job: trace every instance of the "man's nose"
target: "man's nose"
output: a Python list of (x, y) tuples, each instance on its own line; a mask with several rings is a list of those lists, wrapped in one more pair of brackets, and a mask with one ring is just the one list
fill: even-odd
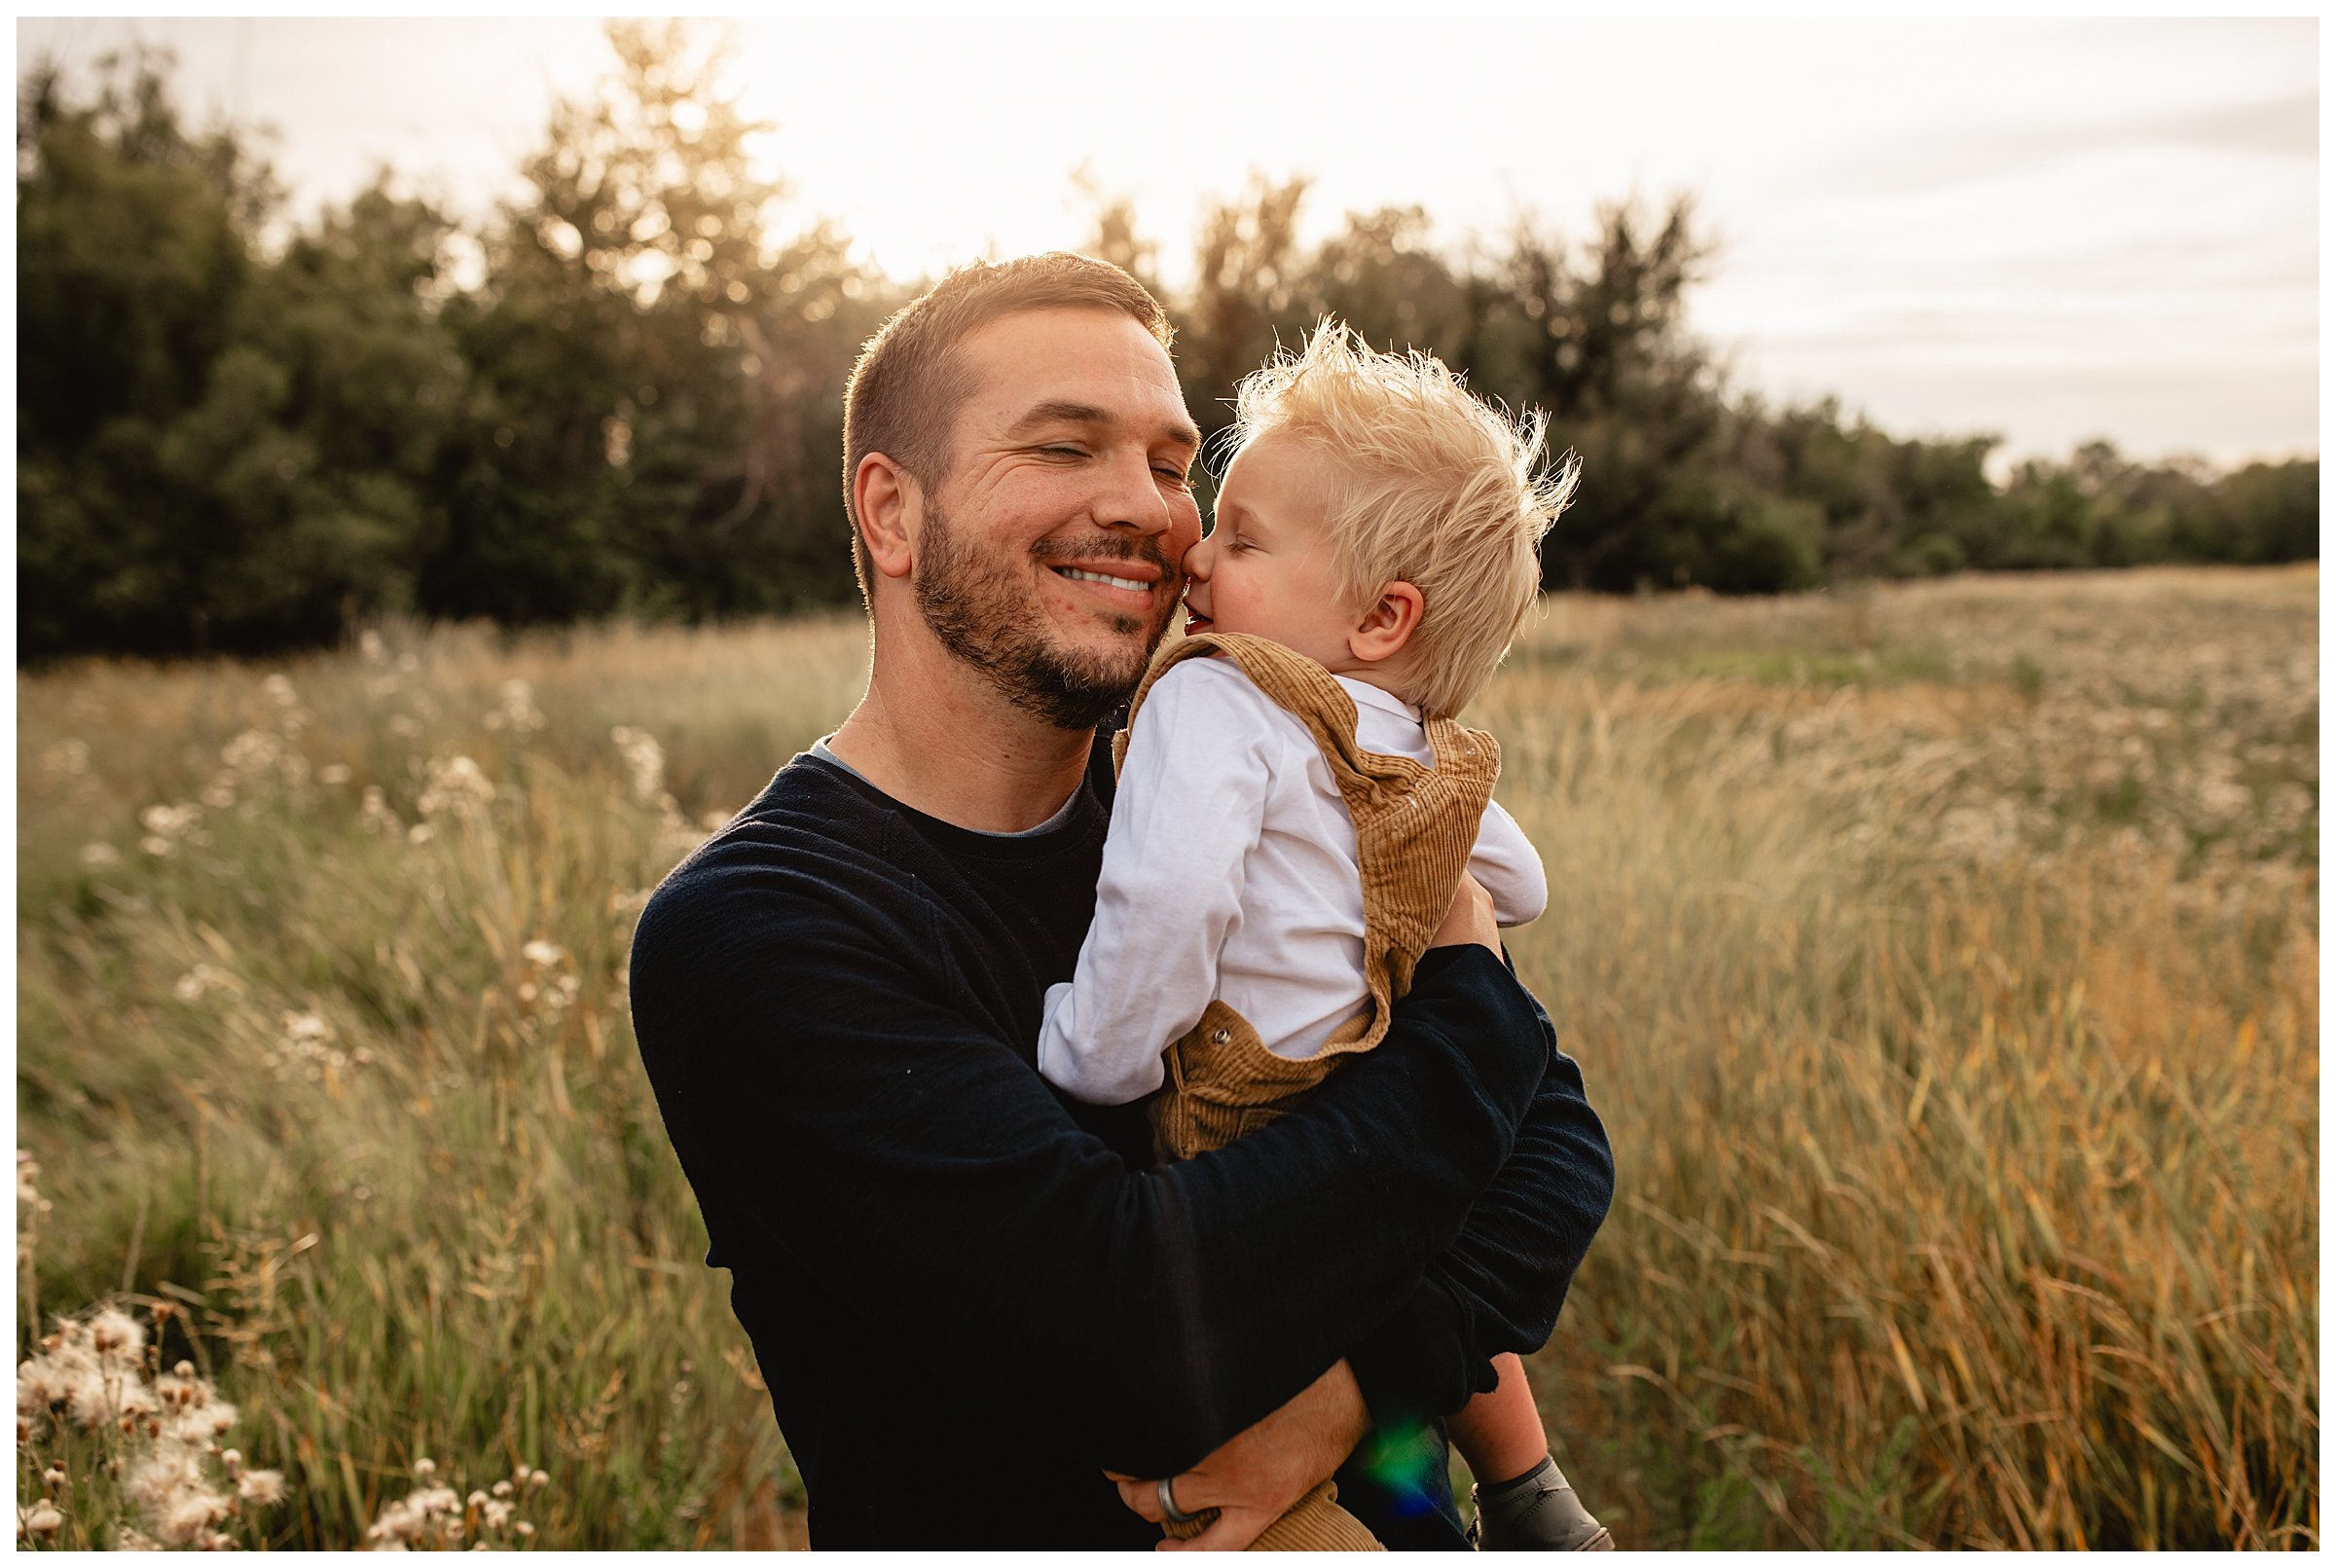
[(1170, 532), (1179, 521), (1152, 469), (1149, 454), (1137, 453), (1111, 465), (1108, 492), (1097, 497), (1097, 520), (1107, 527), (1128, 529), (1148, 536)]

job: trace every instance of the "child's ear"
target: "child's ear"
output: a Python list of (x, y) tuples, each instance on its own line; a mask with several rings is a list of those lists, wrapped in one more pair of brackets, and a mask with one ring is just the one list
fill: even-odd
[(1405, 647), (1417, 627), (1424, 611), (1424, 597), (1415, 585), (1397, 579), (1383, 586), (1377, 600), (1349, 638), (1350, 652), (1358, 659), (1373, 663), (1391, 658)]

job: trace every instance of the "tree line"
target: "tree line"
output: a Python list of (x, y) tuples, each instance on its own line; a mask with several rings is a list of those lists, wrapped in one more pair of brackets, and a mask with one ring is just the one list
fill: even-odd
[[(190, 128), (154, 58), (111, 62), (80, 92), (48, 61), (19, 81), (18, 133), (18, 654), (249, 652), (328, 641), (385, 612), (545, 625), (620, 615), (697, 620), (784, 612), (855, 600), (839, 490), (841, 392), (858, 345), (925, 282), (882, 275), (830, 225), (784, 234), (787, 191), (748, 156), (758, 127), (719, 86), (720, 53), (676, 25), (613, 24), (614, 69), (596, 91), (557, 107), (517, 198), (470, 228), (383, 172), (352, 201), (297, 223), (246, 129)], [(1256, 178), (1202, 215), (1190, 286), (1165, 290), (1129, 202), (1092, 189), (1089, 251), (1143, 276), (1172, 310), (1188, 407), (1213, 434), (1236, 379), (1330, 311), (1379, 345), (1431, 349), (1510, 406), (1547, 410), (1554, 443), (1581, 453), (1585, 480), (1543, 550), (1547, 585), (1620, 592), (1698, 584), (1725, 593), (1789, 592), (1853, 577), (2182, 562), (2266, 563), (2318, 557), (2317, 459), (2211, 471), (2196, 463), (2136, 464), (2102, 443), (1989, 480), (1993, 436), (1900, 440), (1828, 402), (1776, 409), (1735, 390), (1684, 325), (1684, 302), (1712, 260), (1690, 201), (1610, 204), (1577, 237), (1524, 219), (1458, 258), (1434, 246), (1420, 207), (1356, 212), (1319, 245), (1298, 238), (1306, 181)]]

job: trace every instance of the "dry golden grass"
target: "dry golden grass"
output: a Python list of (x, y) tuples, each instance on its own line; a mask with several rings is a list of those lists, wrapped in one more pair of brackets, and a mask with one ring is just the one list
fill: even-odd
[[(1534, 1373), (1566, 1467), (1626, 1545), (2318, 1545), (2317, 570), (1970, 579), (1769, 602), (1555, 600), (1475, 715), (1505, 743), (1503, 794), (1545, 852), (1553, 904), (1514, 945), (1607, 1116), (1621, 1175), (1616, 1209)], [(457, 1491), (540, 1464), (532, 1545), (794, 1545), (801, 1498), (631, 1048), (621, 976), (642, 891), (857, 694), (865, 636), (852, 618), (711, 633), (604, 631), (545, 639), (387, 627), (364, 647), (273, 667), (90, 665), (19, 680), (19, 1140), (41, 1162), (18, 1340), (100, 1300), (168, 1304), (160, 1352), (193, 1359), (239, 1412), (229, 1440), (289, 1490), (253, 1529), (276, 1545), (349, 1545), (415, 1491), (423, 1455)], [(19, 1499), (62, 1545), (105, 1543), (128, 1516), (104, 1435), (42, 1418), (19, 1462)]]

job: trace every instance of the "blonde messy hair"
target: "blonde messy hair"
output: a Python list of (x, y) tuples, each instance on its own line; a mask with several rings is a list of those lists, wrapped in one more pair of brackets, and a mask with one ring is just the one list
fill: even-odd
[(1325, 523), (1346, 594), (1358, 606), (1373, 603), (1388, 581), (1410, 581), (1423, 595), (1423, 614), (1403, 654), (1404, 696), (1430, 713), (1456, 714), (1491, 677), (1534, 602), (1539, 584), (1538, 543), (1577, 487), (1580, 461), (1569, 452), (1551, 471), (1543, 471), (1545, 416), (1537, 412), (1516, 419), (1470, 394), (1461, 378), (1431, 354), (1376, 352), (1350, 328), (1326, 315), (1296, 354), (1284, 349), (1239, 383), (1228, 443), (1234, 455), (1269, 434), (1306, 441), (1332, 459), (1337, 475), (1325, 498)]

